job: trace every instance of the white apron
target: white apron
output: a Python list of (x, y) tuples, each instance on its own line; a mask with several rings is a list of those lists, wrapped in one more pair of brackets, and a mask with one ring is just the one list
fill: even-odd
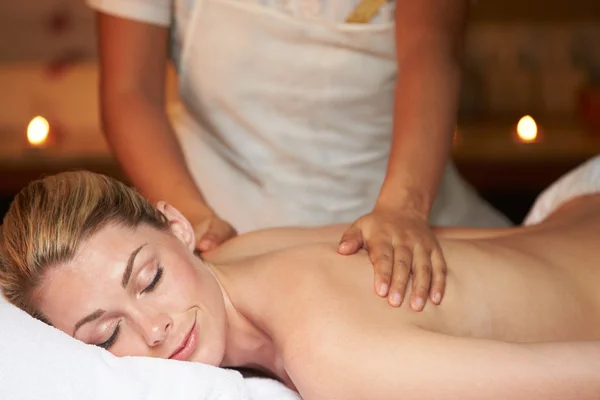
[[(173, 119), (189, 168), (211, 207), (241, 232), (272, 226), (289, 225), (316, 225), (352, 221), (372, 209), (384, 179), (392, 135), (394, 92), (397, 69), (395, 52), (393, 12), (373, 24), (348, 24), (328, 22), (351, 9), (324, 7), (320, 0), (182, 0), (176, 2), (173, 52), (179, 75), (182, 105), (174, 111)], [(440, 225), (506, 225), (506, 220), (484, 203), (458, 176), (453, 167), (449, 165), (432, 212), (431, 222)]]

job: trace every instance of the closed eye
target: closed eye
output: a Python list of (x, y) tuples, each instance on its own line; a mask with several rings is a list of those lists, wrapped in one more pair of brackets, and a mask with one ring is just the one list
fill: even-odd
[(114, 343), (118, 337), (120, 330), (120, 322), (115, 329), (113, 333), (108, 340), (102, 343), (96, 345), (100, 347), (108, 350)]
[(141, 291), (141, 293), (150, 292), (152, 292), (160, 282), (161, 279), (163, 274), (163, 267), (161, 266), (160, 265), (153, 280), (146, 288)]

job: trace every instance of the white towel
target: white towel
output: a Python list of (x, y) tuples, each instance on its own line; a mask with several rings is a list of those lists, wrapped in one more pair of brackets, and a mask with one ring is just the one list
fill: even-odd
[(100, 348), (84, 344), (53, 328), (42, 323), (1, 299), (0, 304), (0, 399), (7, 400), (107, 400), (287, 400), (300, 399), (295, 393), (276, 381), (254, 378), (246, 380), (237, 372), (196, 363), (137, 357), (118, 358)]
[(276, 399), (279, 400), (301, 400), (300, 396), (297, 393), (290, 390), (279, 382), (271, 379), (254, 377), (245, 379), (247, 387), (249, 391), (252, 400)]
[(560, 178), (538, 196), (528, 214), (524, 220), (523, 225), (533, 225), (542, 221), (560, 207), (568, 202), (568, 201), (577, 197), (596, 193), (600, 193), (600, 156), (596, 156), (566, 174)]

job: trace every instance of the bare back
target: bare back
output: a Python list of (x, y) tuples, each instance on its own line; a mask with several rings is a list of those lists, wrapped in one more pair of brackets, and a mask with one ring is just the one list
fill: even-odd
[[(236, 275), (244, 293), (239, 292), (232, 299), (244, 313), (256, 316), (257, 321), (273, 340), (282, 358), (283, 368), (297, 385), (306, 390), (321, 386), (306, 381), (308, 375), (313, 379), (325, 357), (366, 365), (384, 364), (383, 369), (390, 368), (408, 352), (402, 345), (417, 332), (429, 331), (451, 337), (485, 339), (522, 343), (591, 340), (600, 340), (600, 292), (596, 288), (600, 278), (600, 270), (597, 260), (600, 255), (600, 195), (577, 199), (577, 207), (566, 206), (544, 223), (534, 227), (516, 229), (508, 235), (469, 239), (440, 238), (448, 266), (448, 280), (445, 298), (439, 307), (429, 303), (421, 313), (413, 312), (406, 303), (399, 309), (390, 307), (385, 300), (376, 295), (373, 286), (373, 269), (365, 251), (353, 256), (338, 256), (335, 242), (313, 243), (289, 247), (233, 262), (227, 270)], [(317, 362), (308, 349), (324, 348)]]
[(338, 256), (335, 243), (311, 244), (292, 247), (253, 258), (252, 262), (257, 268), (249, 277), (248, 290), (277, 301), (267, 303), (263, 311), (267, 321), (274, 321), (272, 328), (286, 338), (288, 330), (296, 330), (299, 316), (326, 313), (340, 318), (346, 313), (366, 325), (392, 324), (397, 326), (412, 325), (444, 334), (519, 342), (592, 339), (600, 337), (600, 318), (591, 318), (600, 314), (600, 292), (597, 288), (600, 279), (600, 196), (579, 199), (583, 207), (567, 207), (545, 223), (535, 227), (517, 230), (511, 235), (478, 239), (439, 239), (448, 265), (448, 280), (445, 298), (439, 307), (429, 303), (423, 312), (417, 314), (405, 304), (399, 309), (391, 308), (385, 300), (376, 295), (373, 288), (373, 270), (365, 251), (353, 256)]

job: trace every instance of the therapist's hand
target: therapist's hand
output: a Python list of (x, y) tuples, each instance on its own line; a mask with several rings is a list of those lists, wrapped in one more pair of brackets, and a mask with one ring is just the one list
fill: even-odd
[(229, 239), (236, 236), (237, 234), (236, 230), (226, 221), (220, 218), (215, 213), (210, 213), (195, 222), (193, 226), (196, 238), (196, 248), (201, 252), (206, 252), (212, 250)]
[(388, 297), (389, 305), (400, 306), (404, 299), (411, 272), (413, 278), (410, 305), (413, 310), (421, 312), (429, 296), (434, 304), (439, 304), (443, 296), (446, 283), (446, 264), (439, 244), (425, 217), (409, 211), (388, 210), (376, 207), (372, 212), (359, 218), (343, 235), (338, 250), (340, 254), (348, 255), (356, 253), (360, 248), (365, 248), (375, 269), (375, 290), (381, 297)]

